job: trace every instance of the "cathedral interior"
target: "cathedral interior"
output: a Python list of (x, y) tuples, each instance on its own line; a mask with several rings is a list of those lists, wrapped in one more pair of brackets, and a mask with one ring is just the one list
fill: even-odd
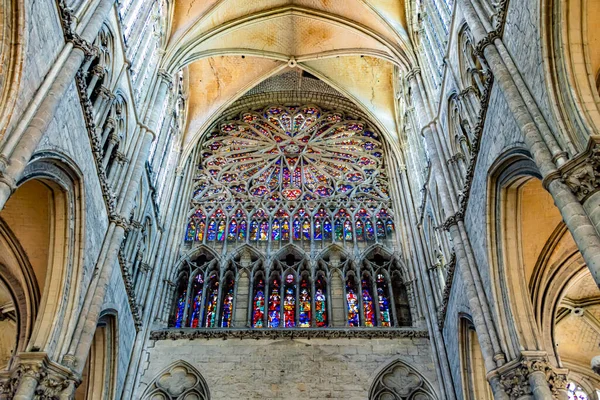
[(1, 0), (0, 15), (0, 400), (138, 400), (314, 399), (377, 400), (600, 400), (600, 0)]

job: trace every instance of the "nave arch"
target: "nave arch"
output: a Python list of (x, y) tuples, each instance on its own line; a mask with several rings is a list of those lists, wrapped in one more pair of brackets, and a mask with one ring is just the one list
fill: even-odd
[(115, 394), (117, 374), (118, 337), (117, 314), (115, 310), (105, 310), (99, 318), (90, 349), (84, 366), (80, 383), (75, 392), (74, 400), (101, 400), (114, 398)]
[(15, 307), (19, 338), (15, 353), (22, 351), (44, 351), (55, 360), (62, 352), (62, 346), (69, 345), (65, 341), (67, 334), (73, 327), (62, 322), (70, 319), (77, 312), (76, 305), (80, 287), (77, 283), (82, 279), (80, 244), (81, 239), (83, 194), (79, 185), (80, 174), (70, 159), (58, 154), (37, 154), (29, 164), (16, 190), (0, 213), (0, 277), (10, 288)]
[(533, 358), (547, 360), (554, 369), (567, 374), (567, 379), (585, 388), (590, 396), (600, 387), (600, 381), (590, 368), (591, 358), (599, 353), (600, 333), (598, 322), (600, 315), (600, 293), (583, 259), (550, 195), (544, 188), (536, 168), (527, 153), (516, 150), (505, 154), (492, 169), (488, 199), (489, 213), (488, 221), (493, 298), (497, 305), (496, 311), (502, 346), (509, 360)]
[(545, 61), (545, 73), (552, 105), (559, 121), (561, 134), (559, 137), (565, 149), (571, 152), (583, 151), (590, 136), (600, 134), (600, 11), (600, 3), (593, 0), (541, 0), (540, 8), (541, 12), (542, 50)]

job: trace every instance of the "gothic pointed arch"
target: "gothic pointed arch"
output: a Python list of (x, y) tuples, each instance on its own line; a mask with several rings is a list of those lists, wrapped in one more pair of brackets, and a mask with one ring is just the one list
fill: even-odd
[(210, 400), (210, 394), (207, 383), (201, 373), (194, 367), (186, 361), (180, 360), (170, 365), (158, 374), (147, 388), (142, 398), (144, 400), (184, 400), (189, 399)]
[(371, 386), (369, 393), (369, 400), (435, 400), (438, 399), (431, 385), (425, 377), (414, 368), (402, 360), (396, 360), (385, 367), (375, 378)]
[[(31, 304), (37, 303), (31, 311), (37, 309), (36, 313), (29, 312), (24, 318), (29, 318), (33, 328), (29, 332), (27, 347), (37, 347), (53, 355), (65, 342), (64, 325), (58, 322), (71, 317), (75, 312), (76, 289), (84, 278), (84, 269), (81, 248), (83, 221), (83, 194), (80, 186), (81, 172), (69, 157), (57, 152), (41, 152), (35, 154), (25, 169), (23, 176), (17, 184), (17, 188), (0, 213), (5, 233), (9, 232), (23, 250), (24, 258), (14, 258), (9, 255), (13, 250), (1, 251), (2, 255), (14, 259), (8, 263), (6, 259), (2, 263), (13, 271), (12, 275), (16, 277), (29, 276), (28, 283), (19, 278), (21, 287), (27, 295), (25, 301)], [(25, 272), (30, 268), (33, 273)]]

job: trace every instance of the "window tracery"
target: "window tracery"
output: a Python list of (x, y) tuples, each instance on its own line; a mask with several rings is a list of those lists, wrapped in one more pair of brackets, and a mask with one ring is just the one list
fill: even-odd
[[(325, 255), (316, 267), (311, 268), (309, 260), (297, 250), (287, 249), (272, 261), (267, 269), (261, 256), (243, 251), (235, 256), (222, 273), (218, 272), (216, 260), (206, 253), (199, 256), (195, 261), (187, 263), (179, 275), (171, 317), (170, 326), (176, 328), (218, 328), (249, 327), (257, 329), (270, 328), (316, 328), (349, 327), (382, 328), (412, 326), (410, 293), (399, 261), (389, 255), (382, 248), (376, 248), (363, 258), (360, 268), (345, 256), (335, 260)], [(241, 275), (248, 273), (253, 277), (241, 286)], [(330, 288), (335, 287), (337, 281), (339, 296), (334, 296)], [(247, 301), (239, 297), (238, 293), (245, 293), (248, 297)]]
[(324, 247), (330, 243), (342, 243), (346, 246), (362, 246), (375, 242), (393, 243), (395, 229), (389, 196), (383, 146), (380, 135), (365, 122), (336, 111), (323, 110), (315, 106), (274, 106), (243, 113), (238, 120), (226, 121), (208, 135), (200, 146), (201, 159), (199, 163), (192, 202), (196, 206), (188, 224), (185, 237), (186, 242), (200, 242), (214, 246), (237, 247), (247, 243), (263, 247), (280, 248), (290, 243), (300, 242), (304, 247), (317, 246)]
[[(194, 183), (190, 214), (184, 236), (184, 243), (200, 255), (185, 265), (188, 273), (179, 275), (186, 283), (177, 285), (169, 326), (177, 328), (217, 328), (294, 329), (349, 327), (364, 328), (384, 328), (410, 326), (410, 297), (398, 258), (392, 255), (396, 246), (396, 228), (388, 188), (384, 141), (365, 121), (337, 111), (326, 110), (313, 105), (289, 105), (252, 109), (234, 120), (228, 119), (218, 125), (199, 145), (199, 160)], [(216, 254), (223, 254), (219, 262)]]

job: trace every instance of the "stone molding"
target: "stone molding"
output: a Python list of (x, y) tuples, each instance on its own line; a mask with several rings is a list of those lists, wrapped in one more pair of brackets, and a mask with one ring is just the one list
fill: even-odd
[(189, 328), (182, 329), (167, 329), (152, 331), (150, 335), (150, 340), (171, 340), (220, 339), (224, 340), (229, 339), (308, 339), (341, 339), (345, 338), (358, 339), (384, 339), (407, 338), (429, 338), (429, 332), (422, 330), (410, 329), (388, 328), (373, 329), (369, 328), (328, 328), (324, 329), (312, 328), (304, 329), (300, 328), (294, 329), (252, 329), (248, 328), (232, 329), (206, 328), (201, 329)]

